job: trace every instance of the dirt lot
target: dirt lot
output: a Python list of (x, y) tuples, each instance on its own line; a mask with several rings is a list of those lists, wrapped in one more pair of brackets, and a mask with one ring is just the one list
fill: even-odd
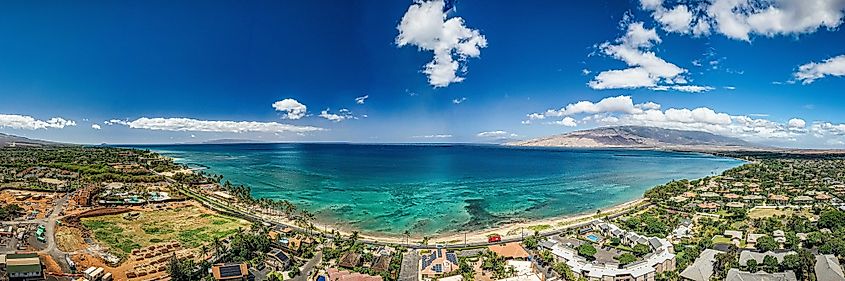
[(52, 211), (54, 199), (55, 200), (59, 198), (60, 194), (54, 193), (33, 191), (11, 190), (2, 190), (0, 193), (0, 202), (7, 204), (17, 204), (26, 211), (24, 211), (26, 219), (32, 219), (31, 215), (35, 212), (36, 216), (33, 218), (40, 219), (46, 217), (48, 212)]
[[(130, 212), (80, 218), (80, 229), (68, 226), (61, 226), (57, 232), (57, 243), (62, 250), (78, 252), (73, 257), (79, 268), (83, 269), (92, 266), (104, 267), (109, 272), (115, 275), (115, 280), (147, 280), (165, 275), (164, 269), (168, 259), (174, 254), (179, 257), (193, 258), (200, 257), (200, 245), (209, 245), (214, 238), (223, 238), (235, 233), (239, 227), (245, 229), (250, 226), (249, 222), (240, 219), (219, 215), (194, 202), (180, 202), (176, 203), (150, 205), (145, 208), (137, 208)], [(106, 251), (123, 259), (119, 266), (111, 267), (99, 257), (101, 251)], [(96, 245), (88, 245), (83, 238), (87, 233), (96, 241)]]
[(67, 252), (72, 252), (82, 250), (87, 247), (82, 237), (82, 231), (77, 228), (63, 226), (59, 226), (56, 230), (56, 238), (55, 236), (56, 243), (60, 250)]
[(789, 208), (783, 208), (779, 209), (773, 208), (762, 208), (758, 207), (750, 210), (747, 217), (755, 219), (758, 218), (764, 218), (776, 216), (790, 216), (794, 214), (800, 214), (812, 220), (816, 219), (809, 211), (809, 209), (805, 209), (797, 210)]

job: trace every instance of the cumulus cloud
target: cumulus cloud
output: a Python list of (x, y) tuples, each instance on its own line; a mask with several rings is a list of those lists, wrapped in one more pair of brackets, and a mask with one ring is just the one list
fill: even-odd
[(338, 110), (338, 113), (331, 113), (329, 108), (328, 108), (320, 112), (319, 117), (329, 120), (333, 122), (339, 122), (350, 119), (358, 119), (352, 113), (351, 111), (345, 108)]
[(545, 116), (567, 116), (582, 113), (601, 113), (612, 112), (633, 113), (636, 111), (642, 111), (635, 106), (631, 97), (629, 96), (618, 96), (616, 97), (611, 97), (605, 98), (596, 103), (589, 101), (580, 101), (576, 103), (570, 104), (562, 108), (556, 110), (552, 109), (546, 111)]
[[(598, 73), (592, 80), (588, 82), (588, 86), (594, 89), (618, 89), (649, 88), (657, 90), (675, 89), (668, 86), (687, 83), (686, 75), (688, 71), (657, 56), (650, 48), (662, 42), (661, 38), (657, 35), (655, 28), (645, 28), (643, 22), (632, 22), (627, 24), (626, 33), (612, 43), (606, 42), (599, 45), (599, 50), (606, 55), (624, 62), (629, 68), (617, 70), (609, 70)], [(703, 88), (706, 86), (694, 86)]]
[(793, 74), (794, 78), (800, 81), (804, 84), (809, 84), (818, 79), (828, 76), (845, 76), (845, 55), (841, 55), (836, 57), (830, 58), (821, 62), (812, 62), (799, 66), (798, 71)]
[(804, 128), (806, 125), (806, 121), (802, 119), (796, 118), (792, 118), (794, 119), (790, 119), (787, 124), (791, 128)]
[(8, 114), (0, 114), (0, 128), (6, 128), (30, 130), (53, 128), (63, 128), (76, 125), (75, 121), (65, 119), (60, 117), (56, 117), (46, 120), (40, 120), (31, 116)]
[(576, 127), (577, 125), (577, 123), (575, 119), (571, 117), (567, 116), (560, 120), (555, 121), (551, 122), (553, 124), (560, 125), (568, 127)]
[(460, 98), (456, 98), (452, 100), (452, 103), (455, 104), (460, 104), (467, 100), (467, 98), (466, 97), (462, 97)]
[[(802, 119), (795, 118), (786, 123), (781, 123), (761, 118), (755, 118), (750, 115), (733, 115), (715, 110), (707, 107), (689, 108), (668, 108), (664, 110), (661, 105), (653, 102), (635, 103), (630, 96), (606, 97), (598, 102), (588, 101), (581, 101), (569, 104), (559, 109), (550, 109), (542, 113), (528, 113), (529, 119), (524, 121), (543, 119), (554, 116), (563, 117), (563, 119), (546, 123), (573, 127), (581, 125), (637, 125), (686, 130), (699, 130), (722, 135), (738, 137), (753, 141), (780, 141), (793, 140), (806, 134), (807, 130), (803, 129), (806, 124)], [(815, 131), (830, 135), (834, 132), (841, 132), (845, 136), (845, 124), (840, 127), (833, 124), (814, 124)], [(576, 121), (578, 117), (582, 121)]]
[(254, 132), (281, 133), (287, 132), (300, 133), (319, 131), (323, 131), (323, 128), (308, 126), (299, 126), (274, 122), (240, 121), (222, 121), (202, 120), (187, 118), (151, 118), (143, 117), (132, 121), (110, 120), (109, 123), (113, 125), (124, 125), (130, 128), (165, 131), (215, 132), (237, 133)]
[(92, 124), (91, 127), (92, 129), (99, 130), (102, 128), (99, 124)]
[(285, 112), (281, 117), (283, 119), (288, 119), (295, 120), (304, 117), (307, 111), (307, 107), (303, 104), (292, 98), (287, 98), (273, 103), (272, 106), (276, 111)]
[(428, 75), (428, 82), (435, 87), (445, 87), (452, 83), (460, 82), (465, 79), (457, 74), (461, 65), (469, 58), (474, 58), (479, 56), (482, 48), (487, 47), (487, 40), (478, 30), (467, 28), (464, 24), (464, 20), (460, 17), (447, 18), (447, 11), (443, 0), (419, 0), (411, 5), (402, 18), (400, 23), (397, 27), (399, 33), (394, 42), (400, 47), (412, 45), (421, 50), (433, 52), (433, 60), (426, 64), (422, 72)]
[(689, 33), (696, 35), (709, 35), (712, 31), (733, 39), (750, 41), (752, 35), (759, 35), (771, 37), (781, 35), (795, 35), (815, 32), (821, 28), (836, 29), (843, 21), (843, 10), (845, 10), (845, 0), (712, 0), (708, 2), (691, 2), (687, 4), (680, 4), (670, 8), (665, 6), (663, 1), (649, 0), (640, 0), (641, 8), (647, 11), (652, 11), (652, 17), (661, 24), (663, 29), (668, 32)]
[(356, 104), (364, 104), (365, 102), (369, 97), (369, 95), (363, 95), (365, 96), (356, 97), (355, 100)]

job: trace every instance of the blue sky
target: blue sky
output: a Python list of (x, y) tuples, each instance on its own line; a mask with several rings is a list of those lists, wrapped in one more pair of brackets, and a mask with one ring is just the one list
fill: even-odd
[(458, 1), (446, 12), (442, 1), (405, 1), (89, 1), (81, 4), (62, 1), (4, 3), (0, 15), (0, 113), (0, 132), (44, 139), (80, 143), (183, 143), (225, 138), (276, 141), (423, 142), (498, 142), (507, 139), (524, 139), (601, 126), (633, 124), (708, 131), (762, 143), (793, 147), (844, 147), (845, 117), (840, 110), (845, 104), (845, 31), (841, 31), (845, 1), (795, 1), (715, 0), (692, 3), (667, 1)]

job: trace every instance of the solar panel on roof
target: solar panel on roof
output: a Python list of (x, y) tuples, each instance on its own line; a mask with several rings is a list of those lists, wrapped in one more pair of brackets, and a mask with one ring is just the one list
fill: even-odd
[(227, 265), (225, 266), (221, 266), (219, 270), (220, 272), (221, 277), (232, 277), (241, 276), (242, 274), (240, 265)]

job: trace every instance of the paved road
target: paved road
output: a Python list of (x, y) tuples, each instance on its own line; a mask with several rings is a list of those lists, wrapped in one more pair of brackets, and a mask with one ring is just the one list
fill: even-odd
[(419, 265), (420, 257), (417, 252), (413, 250), (409, 250), (403, 257), (398, 280), (401, 281), (419, 281)]
[(317, 252), (314, 257), (307, 262), (304, 266), (299, 275), (290, 280), (295, 281), (307, 281), (313, 272), (315, 265), (316, 265), (321, 261), (322, 257), (322, 252)]

